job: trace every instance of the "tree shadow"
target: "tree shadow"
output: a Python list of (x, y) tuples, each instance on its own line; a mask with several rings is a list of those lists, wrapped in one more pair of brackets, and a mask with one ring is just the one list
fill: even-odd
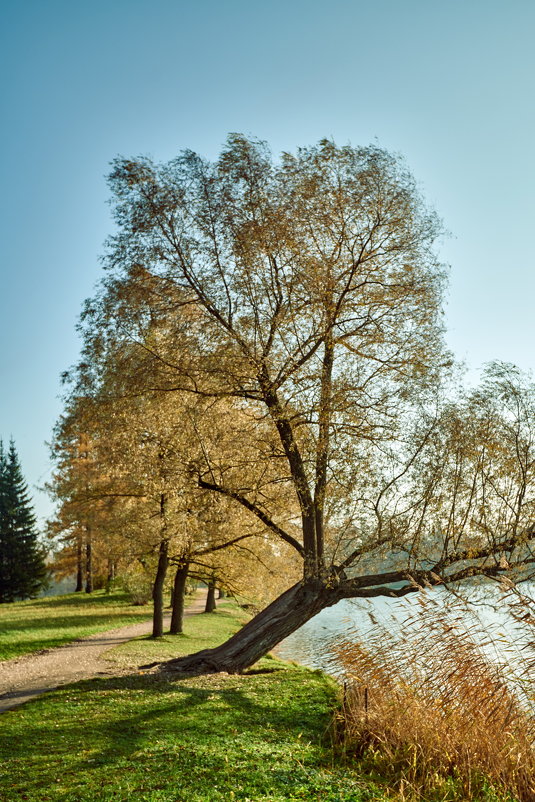
[[(147, 772), (162, 753), (154, 755), (150, 752), (150, 738), (160, 739), (169, 755), (176, 755), (177, 769), (189, 761), (197, 766), (197, 754), (190, 745), (198, 743), (204, 770), (229, 772), (223, 750), (211, 750), (208, 745), (222, 738), (229, 744), (252, 727), (258, 727), (261, 733), (269, 722), (268, 738), (298, 739), (304, 731), (311, 740), (325, 729), (325, 715), (311, 710), (307, 720), (299, 720), (290, 706), (262, 702), (249, 691), (248, 680), (259, 674), (271, 674), (285, 669), (275, 667), (266, 669), (254, 669), (248, 674), (222, 679), (216, 675), (210, 687), (201, 688), (188, 685), (187, 678), (170, 680), (158, 674), (133, 674), (110, 678), (87, 680), (57, 690), (57, 718), (54, 714), (54, 705), (48, 706), (38, 720), (32, 715), (25, 716), (24, 730), (13, 740), (8, 735), (0, 734), (0, 750), (6, 761), (24, 756), (29, 766), (38, 765), (43, 753), (57, 752), (57, 767), (51, 769), (52, 773), (59, 771), (67, 744), (77, 744), (79, 758), (72, 760), (69, 754), (67, 773), (74, 784), (88, 782), (93, 774), (105, 771), (112, 778), (115, 771), (123, 772), (126, 764), (147, 765)], [(85, 707), (84, 694), (95, 694), (95, 707), (100, 695), (127, 692), (134, 706), (139, 693), (139, 709), (131, 708), (126, 715), (99, 717), (98, 712), (85, 723), (77, 713)], [(51, 778), (44, 772), (38, 777), (32, 775), (35, 790), (43, 789)], [(70, 707), (71, 716), (65, 721), (65, 713)], [(247, 766), (245, 761), (239, 771), (246, 772)], [(23, 709), (30, 712), (31, 701)], [(229, 734), (230, 721), (235, 735)]]

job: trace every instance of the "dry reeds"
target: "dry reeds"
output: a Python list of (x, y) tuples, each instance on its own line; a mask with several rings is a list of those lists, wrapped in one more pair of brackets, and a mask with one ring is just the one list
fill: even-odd
[[(337, 740), (347, 754), (357, 756), (363, 764), (389, 778), (402, 799), (472, 800), (512, 798), (526, 802), (535, 801), (535, 637), (534, 600), (513, 592), (501, 602), (500, 614), (508, 625), (506, 630), (490, 627), (460, 599), (444, 603), (445, 593), (439, 598), (424, 593), (405, 610), (403, 619), (379, 621), (371, 615), (373, 626), (364, 634), (353, 629), (343, 641), (331, 646), (330, 661), (342, 674), (345, 696), (336, 726)], [(494, 796), (491, 787), (503, 796)]]

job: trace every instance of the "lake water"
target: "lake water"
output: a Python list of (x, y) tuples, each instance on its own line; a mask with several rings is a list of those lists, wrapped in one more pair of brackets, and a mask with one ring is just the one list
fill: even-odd
[(363, 600), (344, 600), (333, 606), (323, 610), (278, 645), (277, 652), (283, 659), (292, 660), (311, 668), (328, 669), (327, 656), (330, 645), (347, 636), (351, 630), (356, 629), (363, 637), (373, 624), (370, 614), (376, 618), (387, 620), (393, 615), (401, 622), (407, 613), (407, 601), (396, 599), (380, 598), (370, 602)]
[[(295, 661), (312, 668), (332, 670), (328, 657), (331, 645), (348, 637), (348, 633), (366, 643), (368, 633), (380, 626), (394, 634), (405, 634), (410, 630), (409, 619), (414, 619), (416, 609), (419, 605), (416, 594), (402, 599), (344, 600), (333, 606), (322, 611), (298, 630), (279, 644), (276, 651), (282, 658)], [(486, 604), (480, 595), (475, 604), (466, 607), (447, 591), (439, 589), (426, 593), (429, 602), (440, 615), (448, 616), (459, 631), (470, 631), (490, 659), (516, 666), (525, 661), (526, 645), (531, 639), (531, 653), (533, 658), (533, 643), (535, 631), (515, 624), (504, 602), (495, 594), (490, 597), (491, 604)], [(534, 588), (526, 589), (532, 599), (531, 611), (535, 614)]]

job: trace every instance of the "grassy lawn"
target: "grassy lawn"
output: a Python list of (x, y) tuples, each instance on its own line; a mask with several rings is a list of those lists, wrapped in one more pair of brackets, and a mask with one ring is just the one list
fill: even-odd
[[(117, 678), (86, 681), (36, 699), (22, 707), (2, 714), (0, 725), (0, 800), (38, 802), (103, 802), (125, 800), (160, 802), (207, 802), (219, 800), (313, 800), (361, 802), (385, 799), (378, 788), (359, 780), (349, 769), (333, 766), (328, 731), (337, 688), (324, 675), (266, 658), (251, 673), (240, 676), (215, 675), (172, 682), (155, 674), (137, 672)], [(186, 619), (186, 634), (155, 641), (143, 639), (116, 648), (111, 656), (124, 666), (185, 653), (222, 640), (243, 622), (243, 613), (227, 603), (215, 613)]]
[[(332, 747), (330, 736), (332, 716), (337, 704), (338, 689), (326, 675), (265, 657), (249, 672), (240, 676), (217, 675), (175, 680), (136, 668), (141, 664), (184, 654), (222, 641), (242, 624), (246, 615), (231, 602), (224, 602), (214, 614), (202, 614), (186, 618), (184, 635), (154, 641), (144, 638), (119, 646), (106, 656), (131, 672), (127, 675), (81, 682), (41, 697), (0, 716), (0, 802), (236, 802), (294, 802), (302, 800), (329, 802), (414, 802), (448, 802), (461, 799), (455, 792), (419, 799), (407, 791), (396, 792), (368, 761), (341, 760)], [(480, 799), (495, 802), (499, 799), (491, 791)]]
[(150, 619), (151, 615), (150, 607), (133, 606), (129, 603), (125, 594), (118, 592), (107, 594), (103, 591), (97, 591), (90, 596), (83, 594), (72, 594), (55, 597), (48, 597), (27, 601), (0, 605), (0, 660), (10, 659), (25, 654), (61, 645), (91, 634)]

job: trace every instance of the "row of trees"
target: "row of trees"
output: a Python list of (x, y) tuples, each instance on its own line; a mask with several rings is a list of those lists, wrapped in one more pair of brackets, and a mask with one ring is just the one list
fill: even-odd
[[(56, 574), (77, 572), (77, 589), (89, 592), (119, 576), (126, 585), (151, 577), (153, 605), (153, 636), (163, 635), (164, 590), (172, 568), (172, 607), (171, 634), (181, 633), (187, 579), (202, 580), (213, 590), (215, 586), (254, 600), (268, 599), (266, 592), (281, 583), (272, 579), (274, 555), (262, 526), (254, 525), (226, 498), (209, 499), (200, 489), (191, 469), (195, 458), (222, 445), (221, 422), (211, 432), (206, 428), (205, 410), (198, 405), (189, 406), (177, 395), (131, 397), (118, 391), (114, 375), (106, 378), (106, 388), (99, 386), (92, 395), (72, 395), (54, 433), (53, 450), (57, 468), (50, 488), (59, 503), (57, 517), (50, 522), (50, 532), (56, 536), (60, 546), (56, 559)], [(237, 456), (239, 443), (232, 445)], [(132, 369), (135, 354), (129, 358)]]
[[(376, 147), (339, 147), (327, 140), (274, 161), (264, 143), (231, 134), (218, 160), (211, 164), (189, 150), (165, 166), (143, 159), (117, 159), (110, 177), (117, 230), (108, 245), (105, 278), (82, 315), (83, 357), (71, 374), (66, 416), (56, 433), (61, 456), (57, 491), (66, 509), (84, 509), (85, 540), (99, 532), (111, 550), (119, 532), (137, 532), (135, 541), (148, 537), (162, 567), (171, 558), (182, 566), (193, 553), (212, 567), (213, 556), (226, 554), (225, 571), (237, 565), (236, 582), (244, 569), (235, 556), (247, 547), (286, 589), (225, 645), (172, 663), (178, 671), (240, 671), (324, 607), (348, 597), (403, 596), (426, 587), (484, 579), (522, 579), (531, 575), (535, 534), (535, 392), (532, 383), (511, 365), (490, 365), (479, 389), (458, 390), (457, 372), (442, 338), (442, 298), (446, 275), (433, 250), (442, 228), (400, 159)], [(72, 466), (76, 465), (76, 495), (70, 489)], [(95, 523), (104, 509), (106, 525)], [(93, 449), (97, 460), (81, 457)]]
[(45, 552), (39, 542), (35, 518), (27, 486), (24, 480), (14, 442), (11, 440), (7, 454), (0, 440), (0, 603), (35, 597), (48, 584), (48, 571), (45, 564)]

